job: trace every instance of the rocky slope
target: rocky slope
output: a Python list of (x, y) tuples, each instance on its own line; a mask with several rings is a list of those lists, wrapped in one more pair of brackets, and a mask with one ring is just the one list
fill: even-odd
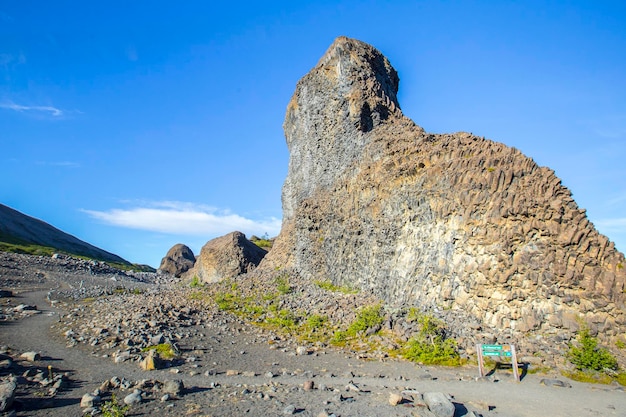
[(313, 69), (300, 80), (287, 109), (284, 126), (290, 157), (288, 175), (283, 188), (283, 228), (273, 247), (260, 266), (260, 271), (288, 270), (307, 280), (324, 279), (370, 291), (391, 304), (451, 311), (494, 331), (500, 339), (541, 340), (546, 344), (568, 341), (583, 321), (607, 343), (615, 343), (626, 331), (624, 255), (615, 250), (614, 244), (598, 232), (552, 170), (541, 166), (514, 148), (466, 133), (429, 134), (402, 114), (397, 98), (399, 78), (387, 59), (374, 47), (342, 36), (335, 41)]
[(92, 245), (62, 231), (42, 221), (26, 215), (7, 206), (0, 204), (0, 242), (16, 243), (23, 244), (32, 244), (49, 247), (68, 253), (106, 261), (125, 264), (129, 265), (130, 263), (122, 258)]

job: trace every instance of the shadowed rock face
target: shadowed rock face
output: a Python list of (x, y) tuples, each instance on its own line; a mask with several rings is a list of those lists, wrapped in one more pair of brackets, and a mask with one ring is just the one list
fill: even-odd
[(307, 279), (327, 279), (369, 290), (392, 304), (441, 307), (479, 318), (484, 326), (516, 334), (528, 332), (569, 335), (578, 328), (577, 317), (581, 316), (595, 330), (610, 338), (626, 331), (624, 255), (615, 250), (613, 243), (597, 231), (550, 168), (541, 167), (514, 148), (466, 133), (429, 134), (403, 115), (397, 102), (398, 76), (385, 57), (373, 47), (356, 40), (338, 37), (315, 67), (299, 81), (287, 109), (284, 126), (290, 157), (288, 175), (283, 188), (283, 228), (272, 249), (260, 267), (269, 271), (277, 267), (289, 267)]
[(196, 260), (192, 250), (184, 244), (176, 244), (170, 249), (162, 260), (159, 269), (161, 271), (166, 272), (177, 277), (179, 277), (185, 272), (194, 266), (195, 260)]
[(192, 276), (196, 275), (203, 282), (217, 282), (225, 279), (234, 277), (252, 270), (259, 264), (267, 252), (248, 240), (242, 232), (233, 232), (224, 236), (211, 240), (205, 244), (196, 260), (195, 266), (186, 273), (186, 276)]

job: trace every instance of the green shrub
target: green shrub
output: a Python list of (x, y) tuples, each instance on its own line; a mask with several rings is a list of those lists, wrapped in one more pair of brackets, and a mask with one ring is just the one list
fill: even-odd
[(279, 293), (285, 295), (290, 293), (294, 290), (293, 289), (289, 283), (288, 278), (286, 275), (281, 275), (275, 279)]
[(306, 321), (307, 326), (310, 330), (314, 330), (322, 328), (327, 321), (327, 317), (315, 314), (310, 316), (309, 316)]
[(359, 333), (365, 331), (370, 328), (373, 328), (382, 324), (384, 319), (382, 315), (382, 307), (381, 304), (364, 307), (360, 309), (354, 322), (348, 327), (347, 332), (348, 336), (355, 336)]
[(571, 363), (580, 371), (591, 370), (596, 371), (617, 370), (618, 366), (617, 359), (607, 350), (598, 346), (598, 341), (596, 337), (591, 336), (588, 327), (583, 327), (579, 333), (577, 339), (579, 346), (571, 346), (567, 356)]
[(125, 417), (130, 407), (129, 405), (122, 406), (118, 401), (115, 395), (116, 394), (112, 394), (111, 400), (105, 402), (101, 408), (102, 416), (105, 417)]
[(189, 285), (190, 285), (191, 288), (195, 288), (203, 286), (203, 283), (202, 283), (197, 275), (194, 275)]
[(457, 349), (457, 345), (455, 340), (446, 337), (445, 327), (443, 322), (430, 314), (422, 314), (416, 309), (411, 309), (407, 317), (407, 321), (417, 321), (420, 326), (420, 331), (408, 341), (403, 350), (403, 355), (406, 359), (427, 365), (440, 365), (455, 366), (460, 364), (460, 359)]

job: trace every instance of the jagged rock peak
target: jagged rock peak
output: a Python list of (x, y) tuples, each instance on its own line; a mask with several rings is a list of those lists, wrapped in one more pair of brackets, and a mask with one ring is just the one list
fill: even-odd
[[(287, 108), (284, 127), (287, 142), (291, 155), (288, 180), (283, 190), (284, 217), (290, 218), (294, 212), (290, 201), (308, 197), (316, 188), (329, 186), (335, 179), (361, 159), (363, 149), (372, 139), (371, 132), (381, 125), (401, 121), (415, 129), (416, 127), (410, 120), (403, 117), (397, 98), (399, 79), (396, 71), (385, 57), (375, 48), (363, 42), (345, 37), (338, 37), (315, 67), (299, 81), (294, 94)], [(292, 179), (304, 185), (296, 192), (291, 185)]]
[(192, 250), (187, 246), (183, 244), (176, 244), (170, 249), (160, 263), (159, 271), (165, 272), (178, 277), (194, 266), (196, 258), (195, 257)]

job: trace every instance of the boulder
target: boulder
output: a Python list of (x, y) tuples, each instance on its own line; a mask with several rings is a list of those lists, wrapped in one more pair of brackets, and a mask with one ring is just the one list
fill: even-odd
[(203, 282), (218, 282), (224, 279), (234, 277), (252, 270), (258, 265), (267, 253), (264, 249), (260, 248), (248, 240), (242, 232), (233, 232), (224, 236), (211, 240), (204, 245), (196, 261), (194, 268), (188, 271), (187, 276), (196, 276)]
[(176, 244), (169, 250), (164, 258), (162, 258), (158, 271), (166, 273), (179, 277), (194, 266), (196, 259), (191, 249), (187, 246), (183, 244)]
[(450, 401), (446, 395), (440, 392), (427, 392), (423, 394), (423, 399), (426, 404), (431, 412), (438, 417), (454, 417), (455, 409), (454, 404)]

